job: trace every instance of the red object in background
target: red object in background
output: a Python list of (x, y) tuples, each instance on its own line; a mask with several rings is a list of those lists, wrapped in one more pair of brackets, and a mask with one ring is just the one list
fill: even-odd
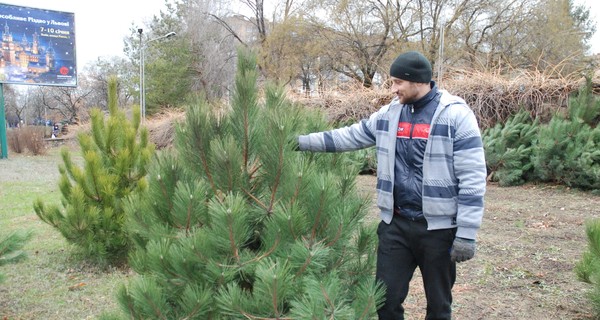
[(70, 70), (66, 67), (64, 66), (60, 68), (59, 71), (61, 75), (67, 75), (69, 71)]

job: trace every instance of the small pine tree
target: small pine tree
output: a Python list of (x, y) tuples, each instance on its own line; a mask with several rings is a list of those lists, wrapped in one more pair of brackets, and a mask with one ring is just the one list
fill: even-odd
[(586, 231), (588, 242), (587, 250), (583, 254), (582, 259), (578, 262), (575, 268), (575, 271), (579, 280), (594, 286), (589, 293), (589, 297), (596, 315), (600, 318), (600, 219), (595, 219), (587, 222), (586, 225)]
[(533, 148), (537, 138), (538, 127), (539, 128), (537, 119), (533, 122), (529, 112), (522, 110), (507, 120), (505, 124), (499, 123), (483, 132), (483, 140), (486, 160), (490, 173), (490, 179), (493, 181), (498, 181), (500, 186), (510, 186), (519, 185), (525, 183), (533, 170), (531, 159)]
[(119, 264), (124, 261), (128, 253), (129, 243), (124, 227), (125, 218), (122, 202), (128, 195), (143, 190), (147, 187), (145, 178), (148, 165), (155, 149), (148, 139), (147, 128), (140, 127), (140, 114), (138, 109), (134, 108), (133, 121), (127, 120), (125, 113), (117, 108), (116, 80), (112, 78), (109, 82), (109, 115), (107, 119), (101, 110), (95, 108), (91, 113), (91, 133), (83, 132), (78, 135), (78, 140), (84, 160), (83, 167), (74, 162), (67, 147), (61, 150), (63, 164), (59, 166), (61, 177), (59, 183), (62, 199), (63, 211), (56, 205), (47, 206), (39, 199), (34, 204), (34, 210), (40, 219), (58, 229), (68, 241), (77, 245), (86, 255), (99, 261)]
[(565, 184), (572, 187), (595, 190), (600, 188), (600, 127), (593, 127), (600, 115), (600, 101), (592, 95), (591, 82), (587, 81), (585, 88), (580, 89), (578, 94), (570, 99), (569, 113), (567, 117), (555, 115), (547, 125), (539, 129), (538, 140), (532, 157), (535, 170), (535, 176), (542, 181), (551, 181)]
[(370, 319), (382, 299), (383, 291), (375, 282), (374, 269), (376, 238), (375, 226), (362, 223), (368, 207), (366, 200), (357, 196), (354, 183), (358, 170), (342, 155), (334, 155), (294, 152), (292, 138), (300, 131), (325, 129), (322, 118), (305, 112), (285, 99), (281, 89), (270, 86), (266, 89), (264, 101), (260, 102), (258, 97), (256, 61), (253, 55), (240, 51), (235, 89), (231, 101), (231, 109), (223, 113), (216, 112), (201, 98), (188, 108), (185, 122), (177, 131), (175, 149), (160, 154), (149, 168), (149, 191), (131, 197), (126, 206), (129, 230), (137, 249), (130, 255), (130, 265), (140, 275), (120, 290), (119, 300), (126, 317), (132, 319), (311, 319)]
[[(4, 237), (0, 238), (0, 267), (9, 264), (18, 262), (26, 258), (26, 252), (21, 250), (22, 248), (30, 238), (31, 233), (29, 232), (16, 231), (18, 232), (13, 232)], [(5, 280), (5, 276), (0, 272), (0, 284)]]

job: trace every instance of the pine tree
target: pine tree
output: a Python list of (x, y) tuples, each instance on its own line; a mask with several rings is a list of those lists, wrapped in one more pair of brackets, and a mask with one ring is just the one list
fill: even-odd
[(63, 164), (59, 166), (60, 176), (59, 186), (62, 196), (62, 210), (56, 205), (47, 206), (39, 199), (34, 204), (35, 212), (43, 221), (58, 229), (68, 241), (77, 245), (86, 255), (99, 261), (120, 264), (127, 257), (129, 242), (124, 228), (125, 218), (122, 201), (129, 195), (143, 190), (147, 187), (146, 182), (147, 167), (154, 152), (154, 147), (148, 140), (147, 128), (140, 127), (140, 114), (138, 109), (134, 108), (132, 121), (128, 120), (124, 112), (117, 108), (117, 79), (111, 79), (109, 83), (109, 117), (105, 120), (104, 111), (95, 108), (91, 113), (91, 133), (83, 132), (77, 136), (83, 158), (83, 166), (72, 159), (70, 151), (66, 148), (61, 149)]
[(583, 254), (582, 258), (575, 267), (575, 271), (579, 280), (586, 283), (593, 285), (593, 289), (589, 293), (589, 297), (596, 315), (600, 317), (600, 219), (596, 219), (586, 222), (586, 231), (588, 242), (587, 250)]
[[(8, 234), (7, 236), (0, 238), (0, 267), (9, 264), (18, 262), (27, 257), (25, 251), (21, 250), (31, 236), (31, 232), (17, 231)], [(0, 273), (0, 284), (5, 280), (5, 276)]]
[(492, 181), (498, 181), (500, 186), (510, 186), (519, 185), (526, 182), (533, 169), (531, 158), (533, 147), (537, 139), (538, 121), (532, 121), (530, 114), (526, 110), (521, 110), (507, 120), (505, 124), (499, 123), (492, 127), (485, 130), (483, 134), (483, 141), (487, 165), (490, 171), (490, 177)]
[(534, 150), (533, 161), (536, 177), (543, 181), (550, 181), (562, 183), (572, 187), (595, 190), (600, 189), (600, 127), (595, 126), (600, 116), (600, 100), (593, 96), (591, 88), (592, 83), (588, 80), (585, 86), (571, 99), (567, 117), (555, 115), (548, 124), (539, 130), (538, 142)]
[(128, 228), (137, 247), (130, 256), (130, 265), (139, 275), (119, 291), (119, 301), (128, 319), (370, 319), (382, 297), (383, 291), (374, 280), (374, 267), (376, 239), (375, 224), (364, 223), (368, 200), (357, 196), (355, 184), (358, 168), (343, 155), (305, 153), (292, 151), (296, 133), (325, 129), (323, 117), (304, 111), (287, 100), (280, 88), (270, 85), (264, 90), (264, 99), (259, 99), (256, 64), (254, 55), (240, 51), (238, 55), (238, 69), (230, 110), (217, 110), (200, 98), (188, 107), (185, 121), (178, 129), (174, 149), (160, 154), (149, 168), (149, 191), (131, 197), (126, 206)]

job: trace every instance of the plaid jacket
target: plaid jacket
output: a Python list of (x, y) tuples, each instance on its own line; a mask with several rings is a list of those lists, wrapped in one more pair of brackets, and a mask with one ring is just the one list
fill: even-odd
[[(474, 240), (481, 223), (484, 210), (484, 196), (486, 188), (486, 167), (480, 131), (474, 114), (464, 100), (443, 90), (439, 90), (441, 94), (440, 102), (433, 116), (423, 162), (423, 213), (428, 223), (428, 230), (457, 228), (456, 236)], [(395, 98), (391, 103), (383, 107), (368, 118), (350, 126), (337, 129), (300, 136), (298, 140), (300, 150), (323, 152), (343, 152), (376, 146), (377, 160), (377, 202), (382, 220), (389, 225), (393, 216), (393, 191), (396, 138), (401, 105)]]

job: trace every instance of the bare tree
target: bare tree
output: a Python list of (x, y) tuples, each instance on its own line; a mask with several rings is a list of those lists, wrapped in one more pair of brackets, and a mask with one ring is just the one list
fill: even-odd
[(108, 82), (111, 77), (115, 77), (118, 79), (117, 84), (117, 97), (119, 106), (127, 106), (133, 103), (133, 96), (137, 89), (138, 71), (131, 63), (124, 58), (116, 56), (98, 58), (96, 61), (85, 66), (84, 74), (79, 76), (86, 79), (80, 83), (87, 86), (90, 91), (91, 91), (86, 100), (89, 106), (107, 109), (108, 89)]
[(81, 120), (81, 118), (87, 117), (87, 113), (85, 111), (87, 108), (86, 101), (86, 97), (92, 93), (92, 90), (86, 88), (81, 85), (77, 87), (55, 87), (45, 86), (35, 87), (33, 95), (32, 102), (46, 109), (48, 112), (60, 115), (60, 119), (56, 120), (65, 120), (69, 122), (77, 122)]

